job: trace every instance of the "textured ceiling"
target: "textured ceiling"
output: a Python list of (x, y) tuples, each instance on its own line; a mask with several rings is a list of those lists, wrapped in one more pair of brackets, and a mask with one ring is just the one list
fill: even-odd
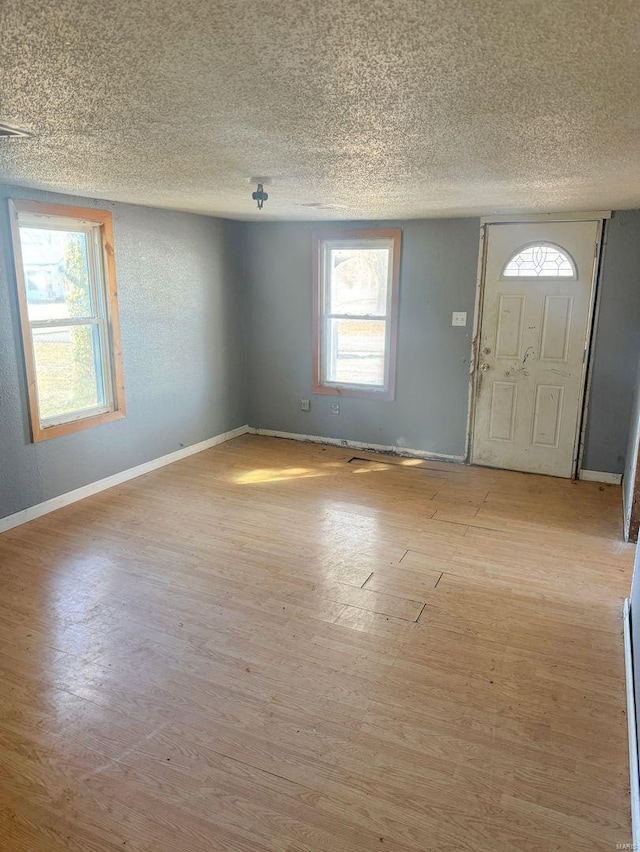
[[(393, 218), (640, 207), (640, 2), (636, 0), (214, 0), (0, 0), (0, 121), (33, 130), (34, 139), (0, 140), (0, 181), (90, 196), (248, 219)], [(271, 176), (270, 198), (261, 214), (256, 211), (247, 177)]]

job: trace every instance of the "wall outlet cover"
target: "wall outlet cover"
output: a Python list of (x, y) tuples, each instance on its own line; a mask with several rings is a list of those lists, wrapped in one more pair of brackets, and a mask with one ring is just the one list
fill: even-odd
[(309, 399), (301, 399), (300, 402), (300, 407), (302, 411), (309, 412), (311, 407), (311, 404)]
[(340, 403), (338, 402), (332, 402), (330, 406), (330, 413), (333, 415), (339, 415), (340, 413)]
[(467, 312), (452, 312), (452, 326), (467, 326)]

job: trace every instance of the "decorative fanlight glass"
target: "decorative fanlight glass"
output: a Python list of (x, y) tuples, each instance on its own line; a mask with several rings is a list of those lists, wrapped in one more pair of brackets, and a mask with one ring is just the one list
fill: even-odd
[(526, 246), (519, 250), (510, 260), (504, 268), (503, 277), (553, 277), (576, 278), (575, 266), (569, 255), (558, 246), (544, 243)]

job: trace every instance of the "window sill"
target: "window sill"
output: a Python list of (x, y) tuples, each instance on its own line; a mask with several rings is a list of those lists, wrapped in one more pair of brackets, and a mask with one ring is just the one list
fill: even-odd
[(38, 442), (68, 434), (124, 418), (125, 414), (124, 408), (115, 411), (111, 411), (78, 419), (55, 425), (42, 427), (33, 425), (32, 434), (33, 442)]
[(377, 390), (366, 388), (361, 388), (345, 385), (319, 385), (315, 384), (313, 388), (313, 393), (318, 394), (331, 395), (349, 398), (361, 398), (374, 399), (384, 401), (394, 401), (395, 397), (393, 389), (385, 388)]

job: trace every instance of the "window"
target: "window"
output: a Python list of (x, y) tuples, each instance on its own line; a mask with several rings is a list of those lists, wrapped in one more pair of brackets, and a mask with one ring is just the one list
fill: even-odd
[(121, 360), (111, 214), (105, 211), (60, 206), (22, 200), (9, 202), (33, 441), (39, 441), (123, 417), (125, 408)]
[(339, 231), (315, 236), (314, 317), (314, 392), (386, 399), (394, 399), (398, 291), (401, 238), (401, 230), (359, 230), (353, 231)]
[(576, 278), (575, 267), (573, 262), (563, 250), (552, 244), (537, 244), (524, 247), (507, 263), (503, 273), (503, 277), (563, 277)]

